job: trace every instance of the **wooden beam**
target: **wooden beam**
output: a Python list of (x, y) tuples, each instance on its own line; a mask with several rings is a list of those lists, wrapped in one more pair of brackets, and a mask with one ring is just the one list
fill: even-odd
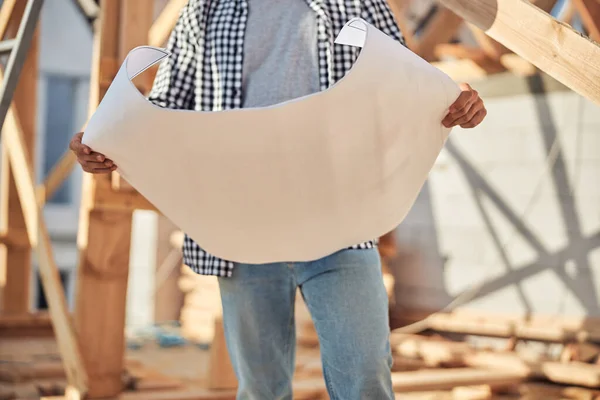
[(52, 321), (48, 312), (40, 312), (36, 313), (11, 315), (0, 315), (0, 338), (23, 338), (32, 336), (39, 337), (54, 337), (54, 332), (52, 328)]
[[(422, 319), (426, 319), (427, 327), (433, 331), (484, 336), (510, 338), (514, 337), (519, 339), (549, 342), (582, 342), (586, 341), (600, 343), (600, 323), (592, 319), (546, 318), (541, 316), (536, 318), (514, 317), (494, 314), (492, 315), (478, 314), (456, 311), (451, 313), (435, 313), (430, 315), (422, 314)], [(402, 327), (394, 332), (402, 332)]]
[(574, 5), (578, 12), (586, 29), (589, 33), (589, 37), (597, 42), (600, 42), (600, 3), (596, 0), (572, 0)]
[[(68, 312), (68, 308), (58, 270), (54, 260), (51, 243), (42, 212), (37, 203), (35, 192), (33, 169), (29, 161), (30, 157), (27, 153), (25, 139), (15, 110), (12, 106), (8, 111), (5, 123), (5, 132), (3, 140), (8, 148), (8, 154), (11, 166), (15, 172), (15, 180), (19, 197), (25, 213), (29, 216), (35, 216), (38, 236), (35, 241), (30, 241), (35, 245), (42, 283), (48, 304), (56, 339), (59, 347), (66, 374), (69, 382), (82, 393), (86, 393), (86, 383), (87, 379), (76, 337)], [(33, 223), (27, 218), (28, 223)]]
[(158, 47), (160, 46), (164, 46), (168, 39), (175, 25), (181, 10), (186, 4), (188, 0), (170, 0), (149, 30), (148, 35), (148, 41), (149, 45)]
[[(486, 54), (493, 59), (499, 60), (503, 55), (512, 53), (507, 47), (501, 44), (490, 37), (482, 30), (476, 26), (470, 23), (467, 24), (473, 34), (476, 40)], [(542, 10), (548, 13), (550, 13), (558, 0), (531, 0), (531, 3), (535, 5)]]
[(55, 164), (42, 184), (37, 187), (37, 195), (38, 203), (42, 206), (49, 200), (60, 187), (65, 180), (69, 177), (74, 167), (77, 163), (77, 159), (71, 150), (67, 150), (60, 160)]
[[(30, 311), (30, 291), (32, 275), (31, 249), (29, 244), (17, 247), (0, 245), (0, 306), (4, 313), (25, 313)], [(29, 155), (35, 154), (35, 141), (37, 116), (36, 107), (37, 101), (38, 43), (39, 32), (37, 30), (32, 40), (28, 54), (22, 69), (13, 99), (13, 103), (16, 108), (15, 112), (22, 124), (24, 139), (26, 150)], [(29, 221), (29, 225), (32, 230), (27, 237), (26, 222), (17, 192), (14, 173), (8, 161), (7, 147), (2, 143), (1, 177), (0, 202), (0, 234), (7, 238), (8, 242), (19, 243), (29, 240), (35, 240), (35, 220)], [(18, 31), (27, 2), (23, 1), (19, 2), (9, 1), (4, 4), (0, 13), (0, 32), (7, 38), (13, 38)], [(32, 160), (27, 159), (27, 165), (33, 167)]]
[(426, 27), (417, 44), (416, 43), (414, 51), (427, 61), (431, 61), (435, 59), (434, 53), (435, 47), (438, 44), (450, 41), (456, 34), (463, 23), (463, 19), (447, 8), (442, 7), (438, 10), (433, 18)]
[[(135, 206), (144, 198), (134, 191), (114, 191), (111, 187), (110, 175), (96, 175), (84, 174), (78, 241), (80, 256), (78, 270), (78, 294), (75, 313), (77, 331), (81, 339), (82, 350), (90, 378), (88, 398), (96, 398), (117, 396), (123, 389), (121, 374), (123, 370), (125, 343), (124, 332), (131, 235), (132, 214)], [(95, 39), (90, 99), (90, 115), (94, 112), (109, 84), (113, 79), (124, 55), (134, 46), (146, 44), (147, 32), (151, 22), (152, 8), (146, 0), (107, 0), (102, 2)], [(117, 209), (118, 201), (131, 203)], [(106, 207), (100, 208), (104, 200)], [(98, 298), (104, 299), (100, 304)]]
[[(468, 0), (440, 0), (440, 2), (468, 21), (478, 26), (490, 36), (565, 85), (596, 103), (600, 105), (600, 46), (582, 36), (567, 25), (556, 20), (535, 6), (523, 0), (482, 0), (475, 2)], [(518, 27), (514, 22), (519, 21)]]
[(392, 372), (392, 380), (394, 391), (399, 392), (427, 391), (438, 390), (451, 389), (458, 386), (469, 386), (485, 384), (494, 387), (503, 387), (519, 383), (524, 379), (517, 373), (511, 371), (501, 370), (484, 370), (473, 368), (449, 368), (447, 369), (437, 369), (421, 371), (397, 372)]

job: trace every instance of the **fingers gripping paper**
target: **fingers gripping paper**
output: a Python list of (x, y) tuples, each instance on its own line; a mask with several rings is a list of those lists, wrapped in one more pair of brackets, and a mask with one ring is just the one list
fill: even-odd
[(164, 109), (151, 103), (139, 93), (131, 82), (132, 77), (169, 55), (159, 48), (139, 47), (130, 52), (85, 131), (83, 143), (115, 160), (121, 174), (143, 195), (209, 253), (227, 260), (250, 263), (314, 260), (354, 244), (373, 239), (395, 228), (403, 219), (414, 202), (450, 132), (440, 124), (446, 111), (461, 91), (450, 78), (360, 18), (348, 22), (338, 36), (337, 43), (363, 47), (348, 75), (327, 90), (268, 107), (209, 112)]

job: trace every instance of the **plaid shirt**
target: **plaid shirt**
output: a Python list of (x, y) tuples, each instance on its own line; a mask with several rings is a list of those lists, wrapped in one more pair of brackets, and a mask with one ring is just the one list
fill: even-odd
[[(248, 0), (189, 0), (188, 4), (183, 8), (167, 46), (172, 55), (160, 65), (149, 99), (160, 107), (205, 111), (217, 111), (240, 108), (242, 104), (242, 78), (244, 35), (248, 12)], [(386, 0), (305, 0), (316, 16), (318, 33), (317, 37), (320, 89), (326, 89), (343, 77), (352, 66), (359, 50), (356, 46), (334, 45), (336, 35), (350, 18), (361, 17), (388, 35), (405, 44)], [(234, 262), (220, 259), (206, 252), (185, 234), (183, 249), (184, 263), (201, 275), (232, 276)], [(374, 248), (375, 240), (352, 246), (356, 249)]]

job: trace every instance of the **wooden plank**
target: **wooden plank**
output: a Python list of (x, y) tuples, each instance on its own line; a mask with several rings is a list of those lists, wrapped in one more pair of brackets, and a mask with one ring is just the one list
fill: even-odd
[(428, 24), (418, 42), (415, 46), (414, 51), (427, 61), (432, 61), (435, 57), (434, 49), (437, 44), (447, 42), (451, 40), (463, 23), (463, 19), (447, 8), (440, 8), (436, 13), (432, 20)]
[(54, 166), (42, 184), (38, 185), (36, 192), (37, 192), (38, 203), (42, 206), (50, 199), (63, 183), (70, 175), (77, 162), (76, 157), (72, 151), (68, 150)]
[(0, 366), (0, 382), (10, 382), (14, 383), (19, 382), (28, 381), (36, 379), (55, 378), (65, 378), (65, 371), (64, 367), (60, 361), (37, 361), (28, 363), (20, 362), (3, 362)]
[(600, 366), (581, 362), (571, 362), (567, 363), (548, 360), (543, 358), (539, 360), (510, 351), (502, 352), (477, 350), (466, 343), (443, 340), (433, 340), (426, 337), (414, 335), (401, 335), (391, 334), (391, 341), (394, 352), (405, 357), (421, 359), (429, 366), (447, 366), (481, 368), (509, 371), (524, 378), (541, 378), (557, 383), (593, 387), (600, 387)]
[(525, 398), (553, 399), (556, 398), (561, 399), (568, 398), (566, 399), (585, 400), (595, 399), (600, 395), (600, 391), (576, 387), (568, 387), (538, 382), (525, 382), (515, 387), (515, 390), (509, 392), (521, 395)]
[(596, 0), (573, 0), (573, 3), (580, 16), (585, 27), (589, 34), (589, 37), (597, 42), (600, 42), (600, 3)]
[[(475, 2), (468, 0), (440, 0), (441, 3), (466, 20), (478, 26), (490, 36), (565, 85), (596, 103), (600, 105), (600, 46), (583, 37), (569, 26), (556, 20), (535, 6), (523, 0), (482, 0)], [(514, 21), (520, 21), (517, 26)]]
[(48, 303), (56, 338), (58, 343), (68, 381), (83, 394), (86, 390), (86, 375), (74, 330), (68, 313), (68, 309), (57, 267), (55, 263), (50, 240), (42, 212), (37, 203), (34, 188), (35, 183), (32, 168), (28, 161), (29, 157), (17, 115), (11, 106), (8, 112), (5, 127), (4, 141), (8, 148), (8, 155), (14, 172), (18, 195), (26, 213), (36, 216), (37, 234), (36, 250), (42, 283)]
[(581, 323), (556, 320), (552, 321), (528, 321), (523, 318), (503, 318), (499, 316), (479, 316), (457, 315), (440, 313), (427, 316), (427, 323), (430, 329), (442, 332), (451, 332), (485, 336), (526, 339), (553, 342), (578, 341), (585, 341), (600, 342), (600, 328)]
[[(18, 243), (26, 242), (26, 246), (12, 246), (0, 245), (0, 309), (7, 313), (27, 313), (30, 308), (30, 293), (32, 274), (31, 247), (28, 241), (35, 237), (35, 231), (30, 231), (27, 237), (26, 223), (17, 192), (14, 177), (14, 172), (9, 164), (5, 144), (1, 143), (3, 155), (0, 167), (2, 183), (0, 187), (0, 234), (6, 237), (9, 242)], [(13, 99), (13, 103), (16, 108), (16, 113), (22, 125), (26, 153), (31, 155), (35, 154), (36, 120), (38, 55), (39, 29), (33, 36), (28, 55), (22, 69)], [(4, 28), (5, 37), (10, 38), (16, 36), (27, 1), (23, 2), (6, 2), (0, 13), (0, 30)], [(31, 158), (26, 160), (29, 167), (33, 166)], [(30, 221), (31, 229), (36, 221)]]
[(508, 370), (525, 378), (543, 378), (552, 382), (595, 388), (600, 387), (600, 366), (581, 362), (573, 362), (567, 363), (552, 361), (547, 361), (535, 362), (526, 360), (513, 352), (507, 352), (503, 353), (486, 351), (479, 351), (464, 355), (465, 364), (471, 367), (478, 368), (490, 368)]
[[(523, 378), (517, 374), (508, 371), (488, 370), (483, 370), (472, 368), (450, 368), (446, 369), (433, 369), (416, 371), (400, 372), (392, 372), (392, 381), (394, 392), (398, 393), (415, 392), (421, 392), (439, 390), (448, 390), (460, 386), (488, 385), (493, 388), (498, 387), (503, 387), (521, 382)], [(324, 393), (325, 389), (325, 385), (322, 378), (313, 378), (294, 382), (294, 392), (296, 393), (297, 388), (313, 388), (315, 394), (319, 394), (318, 389), (321, 388)]]
[(167, 391), (147, 392), (139, 392), (125, 393), (119, 396), (116, 400), (235, 400), (236, 395), (236, 391), (229, 390), (219, 391), (212, 391), (205, 389), (190, 389), (186, 390)]
[(158, 47), (160, 46), (164, 46), (174, 27), (181, 10), (186, 4), (188, 0), (170, 0), (151, 27), (148, 34), (148, 41), (149, 45)]
[[(50, 337), (54, 335), (52, 327), (52, 323), (50, 316), (47, 312), (39, 312), (41, 313), (29, 314), (1, 315), (0, 318), (0, 338), (6, 338), (10, 337), (14, 338), (19, 337), (35, 336)], [(0, 343), (0, 349), (3, 347)]]
[(448, 368), (450, 369), (429, 370), (402, 372), (392, 372), (392, 379), (393, 387), (395, 392), (404, 392), (425, 391), (449, 389), (459, 386), (468, 386), (485, 384), (493, 387), (510, 385), (519, 383), (523, 379), (520, 375), (510, 371), (487, 370), (483, 370), (472, 368)]

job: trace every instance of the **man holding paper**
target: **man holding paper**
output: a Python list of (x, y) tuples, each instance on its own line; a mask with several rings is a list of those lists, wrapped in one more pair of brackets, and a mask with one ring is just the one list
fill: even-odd
[[(227, 345), (238, 380), (238, 400), (260, 400), (291, 399), (295, 344), (294, 303), (296, 289), (300, 289), (310, 311), (320, 340), (324, 374), (330, 398), (348, 400), (368, 399), (379, 400), (393, 399), (387, 296), (382, 280), (380, 260), (375, 240), (357, 244), (316, 261), (266, 264), (245, 264), (221, 259), (205, 251), (186, 235), (183, 251), (185, 264), (200, 274), (218, 276), (223, 304), (223, 316)], [(334, 38), (347, 21), (355, 17), (364, 19), (392, 38), (405, 43), (385, 0), (224, 0), (220, 1), (190, 0), (182, 11), (168, 43), (168, 50), (172, 55), (161, 64), (150, 97), (152, 102), (164, 108), (203, 111), (220, 111), (237, 108), (266, 107), (327, 89), (342, 78), (351, 69), (358, 52), (356, 47), (333, 44)], [(486, 110), (476, 91), (463, 83), (462, 92), (441, 123), (445, 126), (475, 127), (485, 118)], [(85, 172), (108, 173), (117, 169), (113, 161), (81, 143), (83, 133), (77, 133), (70, 144)]]

